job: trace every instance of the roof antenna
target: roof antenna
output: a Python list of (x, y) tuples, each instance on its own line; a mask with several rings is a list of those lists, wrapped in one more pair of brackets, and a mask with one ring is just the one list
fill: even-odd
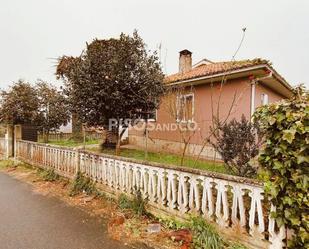
[(167, 70), (166, 66), (167, 54), (168, 50), (167, 47), (165, 51), (164, 64), (164, 68), (165, 74), (167, 74)]
[(159, 51), (159, 58), (161, 65), (162, 63), (162, 52), (161, 54), (162, 50), (162, 42), (160, 42), (158, 47)]
[(241, 40), (237, 49), (232, 57), (232, 60), (230, 61), (235, 61), (235, 58), (241, 47), (243, 43), (245, 36), (245, 35), (247, 28), (245, 27), (243, 28), (242, 29), (242, 33), (243, 31)]

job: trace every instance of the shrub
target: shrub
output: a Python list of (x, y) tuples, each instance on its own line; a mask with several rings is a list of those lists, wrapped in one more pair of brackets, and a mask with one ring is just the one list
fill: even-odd
[(140, 190), (137, 190), (134, 197), (132, 198), (127, 197), (125, 194), (121, 194), (119, 197), (118, 201), (118, 205), (120, 209), (131, 209), (136, 215), (140, 216), (144, 215), (148, 215), (148, 213), (146, 210), (146, 202), (143, 198), (141, 194)]
[(97, 194), (97, 191), (95, 186), (95, 182), (90, 178), (85, 176), (83, 173), (79, 172), (78, 172), (75, 178), (71, 188), (70, 195), (73, 196), (78, 194), (84, 192), (89, 195), (92, 194)]
[(247, 249), (247, 247), (239, 243), (228, 241), (222, 238), (218, 233), (214, 226), (208, 223), (203, 217), (199, 216), (192, 216), (189, 222), (182, 222), (173, 218), (166, 219), (164, 218), (160, 218), (159, 221), (166, 228), (174, 230), (190, 229), (192, 233), (193, 237), (193, 243), (191, 248), (198, 249), (221, 249), (225, 248), (230, 249)]
[(259, 157), (259, 161), (263, 168), (263, 176), (265, 193), (276, 208), (276, 212), (271, 213), (279, 225), (284, 225), (294, 230), (294, 234), (287, 244), (288, 248), (309, 248), (309, 198), (308, 194), (309, 184), (309, 159), (308, 155), (309, 149), (309, 98), (308, 94), (302, 86), (295, 90), (294, 96), (291, 100), (287, 100), (259, 108), (255, 114), (255, 119), (259, 121), (264, 132), (266, 141), (264, 148)]
[(243, 115), (240, 121), (234, 119), (222, 125), (218, 123), (217, 131), (214, 131), (214, 135), (215, 141), (210, 141), (216, 151), (220, 153), (227, 169), (229, 171), (236, 175), (246, 177), (251, 177), (255, 175), (257, 171), (257, 167), (253, 165), (251, 160), (258, 155), (259, 149), (261, 142), (259, 131), (257, 124), (249, 121)]
[(48, 181), (52, 182), (57, 180), (59, 179), (59, 175), (55, 173), (54, 169), (49, 169), (47, 170), (42, 170), (40, 174), (44, 181)]
[(193, 244), (195, 249), (222, 249), (224, 245), (222, 238), (220, 236), (216, 230), (211, 224), (207, 223), (205, 219), (203, 217), (197, 216), (199, 217), (192, 217), (189, 226), (193, 233)]
[(177, 220), (178, 219), (176, 219), (172, 217), (173, 218), (159, 218), (159, 222), (164, 225), (164, 227), (168, 228), (169, 229), (176, 230), (185, 229), (187, 227), (185, 223)]
[(126, 209), (130, 209), (131, 207), (131, 201), (126, 194), (121, 194), (118, 199), (118, 204), (119, 208), (124, 210)]

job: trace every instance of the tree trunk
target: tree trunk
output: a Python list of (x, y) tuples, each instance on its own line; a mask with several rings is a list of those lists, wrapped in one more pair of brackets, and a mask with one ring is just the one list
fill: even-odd
[(184, 164), (184, 160), (186, 155), (186, 151), (188, 146), (188, 142), (184, 142), (184, 147), (182, 153), (180, 165), (181, 166), (185, 165)]
[(82, 127), (82, 123), (79, 119), (77, 114), (76, 113), (72, 113), (72, 138), (77, 141), (83, 141)]
[(149, 135), (148, 130), (148, 119), (146, 119), (146, 124), (144, 133), (145, 137), (145, 148), (144, 152), (145, 156), (145, 160), (149, 159), (148, 158), (148, 139)]
[(116, 155), (120, 155), (120, 151), (121, 141), (122, 137), (125, 132), (127, 128), (128, 127), (123, 126), (122, 128), (121, 126), (121, 131), (119, 127), (117, 130), (117, 136), (116, 151)]
[(116, 127), (111, 130), (107, 129), (105, 134), (105, 140), (102, 145), (102, 149), (107, 148), (113, 148), (115, 149), (115, 153), (116, 155), (120, 155), (120, 153), (121, 139), (126, 129), (126, 127), (122, 127), (122, 129), (120, 132), (119, 127)]
[(117, 136), (116, 147), (115, 153), (117, 156), (120, 155), (120, 151), (121, 139), (121, 134), (120, 136), (119, 132), (117, 132)]
[(105, 132), (105, 139), (103, 143), (102, 142), (102, 147), (105, 148), (116, 148), (117, 140), (117, 133), (119, 133), (115, 130), (117, 129), (109, 130), (107, 129)]
[(43, 133), (43, 141), (44, 143), (48, 143), (49, 141), (49, 131), (44, 130)]

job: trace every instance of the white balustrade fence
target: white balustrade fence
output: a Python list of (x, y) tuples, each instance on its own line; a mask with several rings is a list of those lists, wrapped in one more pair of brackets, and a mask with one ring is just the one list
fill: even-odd
[(52, 168), (61, 175), (72, 178), (79, 171), (91, 178), (110, 193), (119, 193), (134, 194), (136, 190), (140, 190), (143, 196), (151, 206), (172, 215), (184, 217), (189, 213), (200, 214), (210, 221), (216, 222), (222, 232), (232, 237), (238, 238), (252, 248), (260, 248), (279, 249), (284, 248), (285, 229), (277, 227), (275, 220), (270, 217), (269, 211), (274, 209), (264, 199), (262, 186), (254, 180), (196, 170), (154, 164), (142, 163), (127, 159), (71, 149), (24, 141), (16, 141), (17, 159), (48, 169)]

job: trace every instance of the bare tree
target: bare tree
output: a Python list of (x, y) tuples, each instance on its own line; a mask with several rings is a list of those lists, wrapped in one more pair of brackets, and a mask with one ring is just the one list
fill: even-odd
[(164, 96), (163, 107), (168, 114), (171, 119), (175, 122), (177, 128), (177, 132), (180, 134), (181, 140), (183, 144), (181, 155), (181, 160), (180, 164), (183, 165), (186, 154), (193, 137), (196, 134), (197, 130), (196, 124), (194, 120), (194, 110), (193, 95), (195, 90), (193, 86), (187, 87), (177, 86), (179, 87), (171, 87), (167, 90), (167, 94)]
[[(223, 90), (227, 80), (227, 76), (223, 76), (222, 80), (218, 83), (220, 88), (217, 90), (214, 83), (211, 83), (211, 119), (205, 121), (210, 122), (209, 131), (208, 133), (204, 133), (203, 130), (200, 130), (200, 136), (202, 141), (200, 149), (195, 158), (195, 165), (197, 162), (199, 158), (200, 160), (201, 155), (208, 144), (212, 144), (212, 140), (219, 136), (220, 129), (219, 128), (223, 126), (228, 121), (231, 116), (235, 111), (238, 104), (243, 94), (247, 89), (242, 89), (244, 90), (240, 92), (234, 91), (231, 103), (227, 106), (225, 104), (225, 109), (227, 108), (227, 112), (225, 115), (221, 113), (222, 100), (222, 96)], [(218, 96), (215, 100), (214, 91), (217, 91)], [(216, 160), (216, 156), (212, 159)]]
[[(245, 89), (240, 93), (234, 92), (233, 96), (232, 101), (228, 107), (228, 111), (226, 115), (221, 115), (221, 109), (220, 111), (221, 105), (222, 95), (225, 84), (227, 83), (228, 68), (227, 66), (219, 83), (219, 90), (218, 94), (217, 103), (215, 103), (214, 94), (215, 86), (214, 82), (211, 82), (211, 121), (210, 119), (211, 125), (209, 128), (210, 132), (207, 134), (200, 133), (202, 140), (202, 145), (200, 150), (195, 159), (195, 164), (196, 164), (202, 153), (207, 145), (208, 144), (212, 144), (212, 139), (215, 139), (215, 137), (219, 137), (220, 127), (223, 127), (229, 119), (231, 115), (235, 110), (240, 98), (247, 89)], [(242, 36), (240, 42), (229, 63), (235, 63), (236, 56), (241, 48), (242, 47), (246, 32), (246, 28), (242, 28)], [(216, 161), (216, 155), (213, 160)]]

